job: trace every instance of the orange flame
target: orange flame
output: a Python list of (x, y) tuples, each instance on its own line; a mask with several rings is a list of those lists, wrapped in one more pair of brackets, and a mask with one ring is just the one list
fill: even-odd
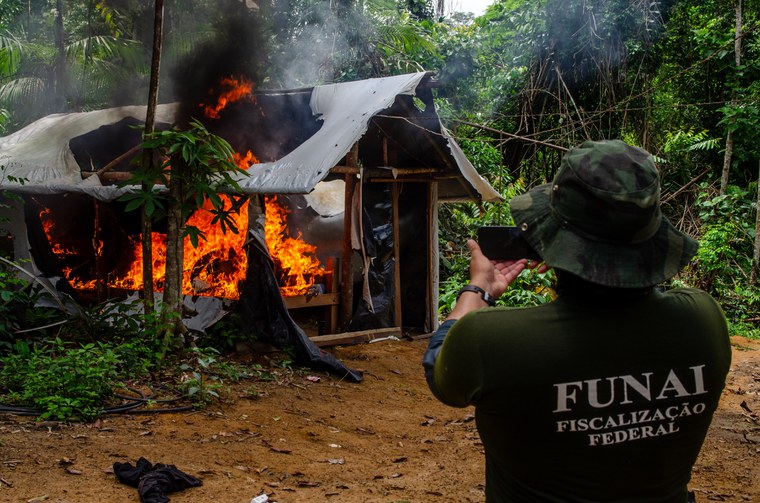
[[(187, 237), (184, 243), (184, 260), (182, 289), (184, 294), (238, 299), (240, 295), (239, 286), (246, 276), (248, 262), (243, 247), (248, 226), (248, 206), (243, 204), (238, 213), (232, 215), (239, 233), (223, 233), (218, 225), (211, 223), (213, 205), (208, 201), (188, 219), (187, 225), (196, 227), (204, 233), (205, 239), (199, 240), (198, 247), (194, 248)], [(265, 235), (267, 245), (274, 260), (286, 276), (280, 292), (285, 296), (296, 296), (308, 293), (316, 278), (325, 274), (315, 253), (317, 247), (303, 241), (300, 234), (295, 239), (288, 235), (286, 220), (287, 210), (278, 204), (276, 196), (265, 198), (266, 212)], [(245, 79), (236, 79), (231, 77), (222, 79), (219, 85), (226, 89), (220, 93), (215, 106), (200, 105), (207, 117), (218, 118), (221, 111), (229, 104), (247, 97), (254, 99), (252, 95), (253, 84)], [(130, 238), (133, 259), (126, 273), (112, 274), (107, 281), (108, 287), (131, 290), (142, 289), (143, 281), (142, 244), (139, 236)], [(152, 264), (155, 290), (162, 291), (165, 280), (166, 252), (166, 235), (154, 231), (151, 236), (152, 244)], [(53, 237), (54, 224), (48, 208), (40, 213), (40, 218), (54, 252), (58, 255), (76, 253), (72, 250), (63, 250)], [(64, 274), (75, 289), (95, 290), (97, 280), (83, 281), (75, 277), (71, 268), (64, 268)], [(259, 162), (249, 150), (245, 156), (234, 152), (233, 161), (242, 169), (247, 170), (251, 165)], [(233, 204), (229, 197), (220, 194), (225, 206)], [(98, 254), (102, 253), (102, 243), (94, 243)]]
[[(233, 216), (239, 230), (239, 234), (223, 233), (218, 225), (210, 223), (213, 218), (211, 203), (207, 200), (203, 208), (195, 212), (186, 223), (204, 231), (206, 239), (201, 239), (196, 249), (186, 237), (184, 245), (183, 294), (238, 299), (240, 295), (240, 285), (246, 276), (248, 262), (244, 249), (248, 217), (247, 205), (242, 206), (239, 213)], [(266, 210), (265, 239), (271, 256), (285, 277), (281, 286), (282, 296), (289, 297), (307, 294), (317, 278), (324, 276), (324, 271), (319, 260), (315, 255), (317, 247), (304, 241), (300, 234), (294, 238), (289, 236), (286, 221), (288, 210), (278, 203), (276, 195), (265, 199)], [(140, 237), (130, 237), (132, 261), (125, 273), (111, 273), (106, 282), (108, 287), (127, 290), (141, 290), (143, 285), (142, 247)], [(165, 280), (166, 252), (166, 234), (152, 232), (152, 262), (155, 291), (162, 291)], [(45, 209), (40, 215), (48, 238), (57, 256), (76, 254), (73, 250), (66, 251), (59, 245), (54, 244), (54, 222), (50, 217), (50, 209)], [(95, 290), (97, 286), (96, 279), (84, 280), (78, 277), (71, 267), (64, 267), (64, 276), (76, 290)], [(229, 197), (221, 195), (222, 199), (229, 203)], [(96, 247), (101, 250), (102, 242), (97, 242)]]
[(318, 259), (314, 254), (317, 247), (302, 240), (300, 232), (297, 238), (288, 237), (286, 220), (287, 210), (282, 206), (278, 204), (276, 196), (266, 197), (266, 212), (265, 237), (268, 248), (273, 259), (286, 275), (284, 282), (280, 287), (283, 296), (288, 297), (306, 294), (313, 285), (316, 277), (322, 276), (324, 272)]
[(53, 253), (57, 255), (76, 255), (76, 250), (72, 249), (65, 249), (57, 239), (53, 238), (59, 234), (56, 231), (55, 221), (50, 208), (44, 208), (39, 214), (41, 224), (51, 246)]
[[(212, 106), (203, 104), (199, 105), (204, 109), (204, 115), (209, 118), (217, 119), (220, 117), (220, 113), (228, 104), (233, 103), (249, 96), (253, 99), (252, 95), (253, 83), (244, 78), (237, 79), (233, 77), (220, 79), (220, 85), (223, 89), (219, 94), (216, 105)], [(213, 94), (215, 90), (211, 89), (208, 94)]]

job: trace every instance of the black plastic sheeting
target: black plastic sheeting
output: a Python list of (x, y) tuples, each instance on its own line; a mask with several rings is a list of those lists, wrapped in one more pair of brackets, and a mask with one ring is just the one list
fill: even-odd
[(240, 319), (240, 327), (251, 340), (264, 340), (279, 348), (291, 348), (296, 363), (318, 370), (328, 371), (342, 378), (355, 382), (361, 382), (363, 378), (362, 373), (348, 368), (333, 355), (322, 350), (311, 341), (291, 317), (279, 292), (279, 286), (276, 279), (273, 262), (260, 236), (254, 234), (248, 245), (248, 275), (235, 311)]
[(390, 327), (394, 326), (393, 315), (393, 299), (395, 294), (394, 275), (395, 262), (394, 257), (393, 212), (391, 192), (387, 187), (379, 186), (378, 190), (365, 185), (363, 195), (362, 222), (364, 251), (371, 260), (367, 274), (369, 294), (372, 302), (371, 307), (364, 298), (363, 278), (358, 278), (359, 282), (354, 284), (354, 312), (348, 328), (355, 331)]

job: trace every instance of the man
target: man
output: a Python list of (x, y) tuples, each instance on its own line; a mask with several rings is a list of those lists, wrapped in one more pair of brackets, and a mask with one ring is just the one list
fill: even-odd
[(475, 242), (469, 240), (471, 284), (464, 288), (452, 313), (431, 339), (423, 361), (431, 390), (440, 401), (455, 407), (475, 406), (477, 425), (486, 454), (486, 501), (491, 502), (628, 502), (687, 503), (687, 482), (723, 389), (730, 362), (730, 345), (724, 316), (718, 304), (706, 293), (695, 289), (660, 290), (654, 286), (673, 277), (696, 254), (697, 242), (675, 229), (659, 211), (659, 175), (647, 151), (616, 141), (587, 142), (567, 153), (554, 180), (509, 201), (512, 214), (524, 237), (545, 261), (540, 270), (556, 269), (558, 299), (547, 304), (528, 308), (489, 308), (492, 298), (498, 298), (527, 265), (527, 260), (489, 262)]

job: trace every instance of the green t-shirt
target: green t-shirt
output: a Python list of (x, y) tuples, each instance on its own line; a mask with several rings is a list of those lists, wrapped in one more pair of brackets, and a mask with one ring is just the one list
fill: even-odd
[(690, 288), (664, 292), (653, 291), (642, 298), (621, 302), (565, 296), (536, 308), (487, 308), (466, 315), (452, 325), (441, 347), (430, 376), (432, 390), (443, 403), (458, 407), (475, 405), (478, 429), (486, 451), (486, 488), (487, 502), (588, 502), (685, 503), (691, 471), (720, 398), (732, 356), (724, 315), (716, 302), (707, 293)]

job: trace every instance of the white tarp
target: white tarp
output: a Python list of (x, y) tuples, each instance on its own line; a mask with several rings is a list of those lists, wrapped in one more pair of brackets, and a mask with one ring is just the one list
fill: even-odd
[[(239, 181), (244, 193), (309, 193), (346, 154), (367, 130), (371, 118), (393, 104), (397, 95), (414, 95), (417, 87), (428, 73), (419, 73), (320, 86), (313, 88), (310, 105), (312, 113), (323, 121), (322, 127), (310, 138), (278, 161), (253, 165)], [(69, 147), (70, 140), (104, 125), (113, 124), (129, 116), (144, 121), (146, 107), (132, 106), (89, 112), (52, 115), (39, 120), (15, 133), (0, 139), (0, 167), (2, 171), (0, 187), (20, 192), (43, 193), (81, 192), (103, 200), (113, 200), (127, 190), (109, 186), (101, 186), (96, 175), (84, 179)], [(472, 190), (466, 192), (479, 193), (482, 199), (488, 201), (499, 200), (500, 196), (477, 172), (445, 129), (441, 127), (456, 165)], [(173, 123), (176, 105), (159, 105), (155, 122)]]

